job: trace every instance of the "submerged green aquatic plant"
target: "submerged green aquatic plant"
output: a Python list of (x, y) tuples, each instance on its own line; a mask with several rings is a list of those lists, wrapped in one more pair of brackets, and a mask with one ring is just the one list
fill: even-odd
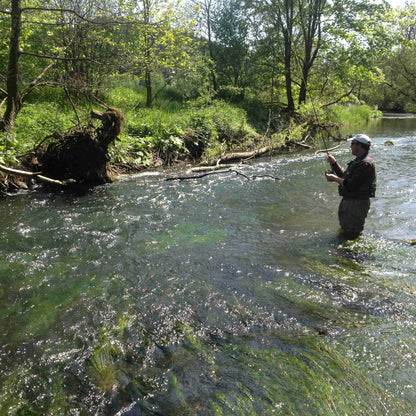
[(152, 250), (155, 250), (155, 244), (162, 249), (165, 250), (172, 247), (178, 247), (185, 248), (193, 245), (212, 244), (222, 240), (226, 237), (227, 232), (220, 228), (216, 228), (204, 229), (201, 224), (188, 222), (172, 229), (165, 233), (160, 235), (156, 240), (152, 242)]
[(106, 351), (100, 350), (95, 352), (90, 361), (89, 369), (89, 373), (92, 379), (92, 380), (99, 390), (106, 392), (110, 391), (117, 383), (116, 377), (117, 369), (113, 357)]
[(223, 362), (223, 372), (227, 373), (227, 366), (237, 359), (239, 371), (237, 375), (241, 381), (235, 385), (227, 374), (222, 374), (224, 388), (211, 399), (211, 408), (215, 416), (244, 416), (250, 414), (309, 415), (335, 416), (344, 415), (372, 415), (383, 416), (387, 414), (408, 415), (410, 410), (409, 406), (398, 398), (390, 397), (384, 389), (373, 380), (351, 360), (337, 353), (335, 349), (321, 338), (310, 337), (286, 342), (284, 350), (270, 349), (258, 349), (248, 346), (225, 345), (223, 352), (228, 355), (230, 361)]

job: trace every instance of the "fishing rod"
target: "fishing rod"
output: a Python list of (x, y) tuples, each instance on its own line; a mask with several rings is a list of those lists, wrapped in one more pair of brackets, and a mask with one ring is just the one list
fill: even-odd
[[(317, 126), (316, 135), (321, 137), (319, 138), (321, 138), (324, 145), (324, 150), (323, 150), (327, 155), (328, 157), (329, 153), (329, 149), (324, 134), (319, 134), (320, 122), (318, 113), (315, 106), (314, 99), (311, 94), (307, 87), (307, 85), (305, 77), (303, 72), (301, 68), (300, 69), (300, 72), (306, 89), (306, 93), (309, 97), (312, 107)], [(300, 58), (299, 57), (296, 51), (294, 49), (294, 53), (295, 59), (299, 67), (300, 67)], [(329, 169), (328, 170), (324, 161), (325, 170), (325, 174), (334, 173), (332, 166), (330, 164), (331, 168)], [(322, 151), (318, 151), (314, 153), (316, 154)]]

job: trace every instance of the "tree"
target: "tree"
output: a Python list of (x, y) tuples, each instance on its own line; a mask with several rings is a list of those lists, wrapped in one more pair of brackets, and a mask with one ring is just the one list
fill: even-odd
[(322, 21), (326, 4), (326, 0), (298, 0), (299, 16), (299, 24), (302, 35), (304, 51), (301, 61), (301, 82), (298, 102), (301, 104), (306, 102), (308, 80), (310, 71), (321, 47), (322, 37)]
[(216, 12), (216, 10), (218, 3), (214, 0), (189, 0), (191, 4), (197, 8), (200, 12), (199, 20), (201, 35), (206, 37), (207, 43), (209, 56), (212, 64), (211, 71), (212, 87), (215, 92), (218, 90), (216, 74), (215, 62), (216, 62), (214, 51), (214, 41), (212, 28), (213, 16)]
[(19, 70), (20, 48), (21, 17), (22, 11), (21, 0), (12, 0), (11, 2), (10, 19), (11, 23), (9, 50), (6, 80), (6, 110), (0, 121), (0, 131), (4, 131), (6, 127), (12, 125), (21, 106), (21, 98), (19, 93), (18, 80)]
[[(359, 0), (334, 0), (330, 2), (323, 0), (269, 0), (263, 1), (251, 0), (253, 14), (262, 16), (259, 44), (268, 44), (273, 58), (268, 61), (275, 63), (269, 68), (275, 80), (280, 76), (284, 77), (287, 113), (293, 114), (295, 110), (295, 96), (299, 105), (305, 103), (311, 90), (311, 78), (314, 83), (312, 89), (322, 94), (331, 95), (334, 91), (341, 96), (352, 93), (355, 88), (359, 88), (360, 83), (370, 78), (374, 79), (379, 72), (378, 68), (373, 66), (376, 56), (386, 48), (387, 42), (382, 36), (387, 32), (383, 29), (382, 12), (387, 8), (385, 3), (377, 4)], [(351, 81), (356, 84), (351, 89)], [(328, 74), (328, 78), (323, 77), (322, 74)]]
[[(88, 20), (85, 10), (82, 14), (75, 9), (54, 4), (52, 0), (39, 3), (20, 0), (11, 0), (9, 8), (5, 7), (1, 10), (1, 14), (9, 16), (10, 31), (8, 49), (6, 84), (3, 92), (6, 97), (6, 109), (0, 120), (0, 131), (12, 127), (24, 101), (34, 89), (41, 85), (46, 75), (56, 66), (58, 62), (76, 60), (85, 61), (85, 57), (72, 57), (64, 56), (76, 37), (76, 34), (68, 39), (66, 45), (59, 45), (55, 40), (61, 37), (55, 36), (66, 27), (71, 28), (75, 25), (74, 21), (68, 22), (65, 16), (69, 15), (84, 22)], [(27, 59), (25, 66), (28, 72), (22, 72), (21, 59), (24, 55)], [(21, 20), (23, 15), (29, 16), (26, 21)]]
[(390, 38), (395, 40), (395, 45), (379, 64), (383, 70), (385, 78), (381, 88), (382, 100), (382, 106), (387, 109), (414, 111), (416, 107), (416, 22), (415, 18), (416, 12), (416, 4), (411, 4), (407, 3), (405, 6), (393, 11), (388, 15), (389, 21), (395, 29)]
[(216, 63), (217, 73), (222, 84), (243, 88), (245, 84), (244, 78), (247, 66), (247, 62), (249, 57), (249, 43), (248, 38), (250, 31), (250, 22), (247, 18), (247, 10), (242, 0), (231, 0), (229, 1), (222, 1), (214, 14), (212, 21), (212, 29), (215, 39), (214, 47), (216, 52), (214, 57)]
[(377, 104), (374, 99), (376, 87), (383, 82), (383, 74), (380, 64), (388, 56), (395, 41), (391, 29), (388, 18), (389, 6), (385, 2), (378, 4), (353, 0), (346, 1), (336, 0), (328, 8), (327, 21), (323, 28), (324, 35), (319, 60), (315, 66), (316, 71), (314, 75), (315, 87), (326, 106), (334, 103), (367, 101), (373, 104)]
[(132, 12), (126, 20), (127, 24), (123, 42), (125, 50), (126, 69), (142, 76), (146, 87), (146, 106), (151, 107), (155, 94), (153, 90), (153, 74), (163, 74), (166, 80), (170, 80), (171, 75), (187, 67), (191, 63), (195, 39), (192, 29), (193, 22), (182, 12), (179, 2), (174, 6), (168, 1), (146, 0), (131, 3), (130, 7)]

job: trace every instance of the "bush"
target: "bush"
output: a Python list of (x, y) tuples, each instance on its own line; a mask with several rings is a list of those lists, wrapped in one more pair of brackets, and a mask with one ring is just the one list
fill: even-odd
[(151, 165), (152, 159), (151, 148), (152, 150), (152, 144), (148, 137), (144, 138), (124, 135), (119, 136), (120, 141), (116, 142), (116, 145), (109, 149), (111, 162), (115, 164), (128, 165), (133, 168), (146, 167)]
[(115, 86), (110, 89), (108, 95), (108, 101), (111, 102), (111, 106), (119, 108), (126, 112), (133, 110), (139, 107), (143, 107), (146, 101), (146, 92), (144, 88), (132, 88), (125, 86)]
[(235, 103), (239, 103), (243, 101), (244, 97), (244, 89), (242, 88), (231, 86), (224, 86), (219, 89), (218, 94), (218, 98), (219, 98), (228, 102)]
[(330, 108), (328, 113), (328, 117), (334, 122), (339, 123), (345, 125), (352, 125), (357, 124), (368, 121), (375, 118), (382, 116), (381, 112), (377, 110), (373, 110), (370, 106), (366, 105), (354, 105), (348, 106), (338, 105)]
[(410, 103), (405, 105), (404, 111), (408, 113), (416, 113), (416, 104)]
[(129, 147), (129, 151), (136, 155), (138, 150), (147, 154), (153, 151), (159, 157), (167, 164), (169, 164), (178, 157), (186, 153), (186, 149), (184, 145), (182, 128), (175, 123), (173, 118), (163, 117), (163, 113), (155, 110), (150, 110), (146, 112), (141, 112), (144, 116), (141, 118), (137, 117), (134, 121), (129, 123), (127, 127), (127, 132), (129, 136), (133, 137), (136, 145), (140, 143), (139, 147)]
[(207, 144), (211, 144), (213, 140), (217, 140), (230, 149), (254, 139), (258, 136), (254, 129), (249, 126), (247, 122), (246, 112), (242, 109), (220, 100), (202, 106), (199, 110), (192, 110), (189, 125), (199, 131), (201, 136), (205, 139)]

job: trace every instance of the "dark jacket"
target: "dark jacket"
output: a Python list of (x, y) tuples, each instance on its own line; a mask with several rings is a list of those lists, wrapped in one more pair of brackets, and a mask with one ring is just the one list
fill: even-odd
[(344, 179), (343, 185), (339, 185), (339, 194), (347, 199), (367, 199), (375, 196), (377, 179), (376, 166), (374, 159), (368, 154), (361, 158), (357, 158), (349, 163), (345, 170), (342, 169), (338, 163), (337, 163), (332, 166), (337, 176), (338, 176)]

